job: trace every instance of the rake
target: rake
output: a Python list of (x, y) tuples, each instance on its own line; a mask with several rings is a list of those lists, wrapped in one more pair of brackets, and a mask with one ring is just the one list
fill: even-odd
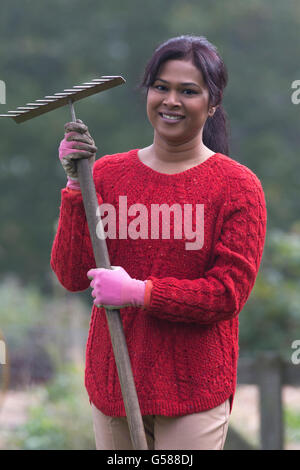
[[(106, 316), (116, 363), (130, 433), (133, 447), (138, 450), (147, 450), (147, 443), (130, 361), (119, 309), (105, 310)], [(101, 76), (83, 84), (43, 98), (27, 104), (0, 116), (4, 118), (12, 118), (18, 124), (63, 106), (69, 105), (73, 122), (76, 121), (74, 102), (124, 83), (124, 78), (120, 76)], [(78, 163), (78, 174), (88, 226), (97, 267), (111, 269), (110, 260), (104, 235), (99, 237), (96, 234), (96, 228), (102, 230), (102, 235), (104, 234), (100, 213), (97, 209), (98, 203), (96, 192), (89, 163), (86, 159), (80, 159)]]

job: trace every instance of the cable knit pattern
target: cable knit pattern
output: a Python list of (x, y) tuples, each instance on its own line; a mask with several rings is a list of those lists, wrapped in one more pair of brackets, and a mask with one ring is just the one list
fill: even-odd
[[(262, 256), (266, 229), (266, 210), (264, 194), (260, 181), (250, 169), (225, 155), (217, 153), (201, 164), (182, 172), (171, 175), (157, 172), (140, 161), (137, 149), (125, 153), (104, 156), (94, 164), (94, 179), (99, 201), (112, 204), (116, 208), (117, 220), (116, 238), (106, 238), (111, 264), (122, 266), (132, 278), (152, 281), (151, 297), (147, 309), (128, 307), (120, 310), (142, 414), (158, 414), (168, 416), (177, 416), (207, 410), (219, 405), (230, 397), (232, 402), (235, 391), (238, 354), (238, 315), (247, 301), (255, 282)], [(58, 230), (52, 248), (51, 265), (62, 285), (70, 291), (79, 291), (90, 287), (86, 274), (95, 264), (80, 192), (63, 189)], [(193, 230), (196, 229), (195, 204), (204, 204), (204, 235), (203, 246), (196, 250), (187, 250), (185, 232), (181, 238), (174, 238), (174, 217), (170, 217), (170, 238), (163, 238), (161, 224), (157, 239), (151, 238), (149, 214), (149, 238), (119, 238), (119, 196), (127, 196), (127, 207), (141, 202), (151, 214), (151, 204), (180, 204), (184, 215), (184, 204), (190, 204), (193, 210)], [(85, 383), (90, 399), (103, 413), (113, 416), (126, 416), (104, 309), (93, 307), (86, 353)], [(127, 215), (127, 227), (137, 216)]]

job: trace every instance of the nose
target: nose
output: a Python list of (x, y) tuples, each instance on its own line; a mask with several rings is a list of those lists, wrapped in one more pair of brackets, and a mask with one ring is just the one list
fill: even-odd
[(181, 105), (180, 100), (178, 96), (178, 94), (176, 90), (169, 90), (167, 94), (165, 96), (163, 102), (163, 104), (169, 108), (179, 107)]

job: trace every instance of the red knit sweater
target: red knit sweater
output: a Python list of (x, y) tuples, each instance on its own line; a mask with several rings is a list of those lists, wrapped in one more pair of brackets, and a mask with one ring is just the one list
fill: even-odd
[[(184, 229), (181, 238), (174, 237), (174, 217), (170, 219), (170, 237), (163, 239), (161, 227), (158, 238), (151, 237), (150, 224), (147, 238), (118, 237), (118, 223), (116, 237), (106, 238), (111, 264), (122, 266), (133, 278), (153, 281), (148, 308), (122, 308), (121, 314), (142, 415), (153, 414), (176, 416), (212, 409), (233, 396), (235, 391), (238, 353), (238, 315), (247, 300), (254, 285), (262, 256), (266, 229), (266, 211), (264, 194), (259, 180), (249, 168), (222, 154), (215, 154), (201, 164), (182, 172), (171, 175), (157, 172), (139, 161), (137, 149), (125, 153), (105, 156), (95, 162), (94, 169), (94, 180), (100, 203), (110, 203), (115, 207), (118, 221), (119, 196), (127, 196), (127, 207), (140, 202), (151, 213), (151, 204), (179, 204), (183, 212), (184, 204), (192, 206), (194, 230), (196, 205), (201, 204), (204, 209), (204, 233), (203, 245), (197, 249), (187, 249)], [(82, 200), (81, 193), (63, 189), (58, 230), (52, 248), (51, 265), (62, 285), (70, 291), (81, 291), (90, 287), (86, 272), (95, 266)], [(103, 413), (113, 416), (126, 416), (104, 309), (93, 307), (86, 353), (85, 383), (90, 399)], [(127, 226), (138, 216), (127, 215)]]

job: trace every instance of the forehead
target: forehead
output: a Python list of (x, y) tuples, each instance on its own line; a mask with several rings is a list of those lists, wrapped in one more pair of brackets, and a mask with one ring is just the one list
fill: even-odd
[(201, 86), (205, 86), (202, 74), (200, 70), (195, 66), (191, 60), (169, 60), (164, 63), (160, 67), (156, 76), (156, 79), (161, 78), (171, 83), (188, 83), (193, 82)]

